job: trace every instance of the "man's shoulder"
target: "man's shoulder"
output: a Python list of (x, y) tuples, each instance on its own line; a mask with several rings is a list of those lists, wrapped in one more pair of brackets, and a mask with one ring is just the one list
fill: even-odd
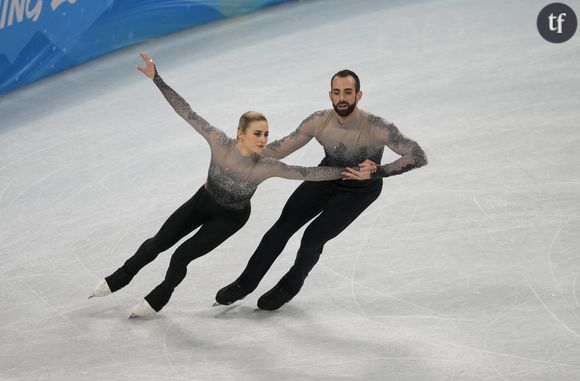
[(327, 119), (329, 118), (330, 112), (332, 112), (332, 110), (326, 109), (327, 110), (322, 110), (316, 111), (312, 113), (302, 121), (302, 126), (316, 126), (323, 122)]
[(333, 109), (320, 109), (322, 110), (315, 111), (311, 114), (315, 115), (313, 114), (320, 115), (324, 115), (328, 114), (328, 113), (333, 111)]
[(393, 123), (389, 120), (385, 118), (375, 114), (363, 110), (359, 110), (367, 119), (369, 124), (378, 128), (387, 128), (391, 125), (393, 125)]
[(319, 118), (324, 118), (329, 116), (329, 114), (334, 110), (330, 109), (325, 109), (321, 110), (315, 111), (314, 112), (310, 114), (308, 118), (310, 119)]

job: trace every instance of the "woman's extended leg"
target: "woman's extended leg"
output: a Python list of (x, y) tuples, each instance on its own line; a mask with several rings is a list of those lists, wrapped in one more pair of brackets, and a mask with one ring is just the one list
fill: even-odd
[(209, 218), (204, 212), (206, 203), (209, 196), (206, 189), (202, 186), (193, 196), (173, 213), (162, 226), (156, 235), (144, 241), (134, 255), (127, 260), (123, 265), (112, 274), (105, 278), (110, 290), (114, 292), (127, 285), (136, 274), (144, 267), (151, 262), (162, 252), (168, 249), (185, 236), (197, 228)]
[(195, 259), (207, 254), (244, 226), (248, 219), (250, 214), (250, 207), (242, 210), (226, 210), (203, 224), (199, 231), (177, 248), (172, 257), (164, 280), (144, 298), (155, 311), (160, 311), (168, 302), (174, 290), (186, 276), (188, 264)]

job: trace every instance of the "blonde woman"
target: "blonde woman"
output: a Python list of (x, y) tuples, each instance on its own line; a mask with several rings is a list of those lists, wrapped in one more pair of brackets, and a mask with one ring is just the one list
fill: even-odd
[(213, 126), (193, 111), (187, 102), (160, 78), (152, 59), (144, 53), (140, 54), (146, 66), (136, 68), (153, 81), (176, 112), (208, 142), (211, 152), (211, 158), (207, 180), (192, 197), (173, 213), (154, 236), (144, 241), (135, 254), (114, 272), (99, 283), (94, 289), (91, 296), (106, 296), (126, 286), (142, 268), (153, 261), (162, 252), (167, 250), (195, 229), (201, 229), (180, 245), (173, 254), (164, 280), (158, 285), (140, 302), (133, 309), (130, 317), (147, 317), (160, 311), (168, 302), (174, 290), (186, 276), (188, 264), (195, 259), (207, 254), (244, 226), (250, 215), (250, 200), (259, 184), (270, 177), (312, 181), (324, 181), (342, 178), (357, 179), (370, 176), (370, 172), (358, 171), (350, 168), (328, 167), (309, 167), (289, 166), (278, 160), (263, 157), (261, 153), (268, 141), (268, 123), (264, 115), (253, 111), (246, 112), (240, 118), (236, 139), (229, 138), (223, 131)]

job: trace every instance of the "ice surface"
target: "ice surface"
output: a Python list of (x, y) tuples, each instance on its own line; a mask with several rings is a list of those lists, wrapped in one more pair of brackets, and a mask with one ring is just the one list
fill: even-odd
[[(536, 16), (547, 3), (535, 0), (435, 1), (319, 1), (290, 3), (250, 15), (215, 23), (135, 46), (32, 85), (0, 99), (0, 380), (580, 380), (580, 107), (580, 36), (558, 46), (544, 41), (536, 31)], [(360, 74), (364, 96), (359, 107), (394, 121), (404, 133), (418, 141), (430, 156), (428, 167), (387, 179), (381, 197), (344, 233), (326, 245), (323, 256), (299, 295), (288, 305), (273, 314), (255, 310), (256, 301), (291, 265), (301, 234), (295, 236), (256, 292), (234, 307), (210, 308), (216, 291), (236, 277), (298, 183), (275, 178), (261, 185), (253, 200), (253, 213), (246, 227), (212, 253), (190, 264), (188, 275), (164, 310), (150, 320), (127, 320), (130, 309), (163, 278), (171, 251), (143, 270), (130, 286), (111, 296), (86, 300), (93, 286), (123, 262), (203, 183), (210, 158), (207, 144), (172, 111), (154, 85), (134, 69), (142, 50), (153, 56), (162, 75), (202, 116), (233, 135), (240, 113), (252, 109), (268, 115), (272, 139), (284, 136), (311, 112), (331, 106), (327, 96), (331, 74), (348, 67)], [(322, 157), (322, 148), (315, 141), (285, 160), (290, 163), (316, 165)], [(580, 1), (566, 2), (579, 14)], [(385, 162), (397, 157), (386, 153)]]

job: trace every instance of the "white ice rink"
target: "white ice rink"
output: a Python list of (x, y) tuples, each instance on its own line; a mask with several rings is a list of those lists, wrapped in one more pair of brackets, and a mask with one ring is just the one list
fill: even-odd
[[(536, 16), (549, 1), (523, 0), (327, 1), (288, 3), (250, 15), (211, 24), (135, 46), (65, 72), (0, 98), (0, 380), (249, 380), (579, 380), (580, 371), (580, 33), (564, 44), (548, 44), (536, 31)], [(312, 111), (331, 107), (327, 96), (331, 74), (346, 67), (360, 74), (364, 95), (359, 107), (394, 121), (404, 133), (418, 141), (430, 158), (429, 166), (385, 180), (382, 196), (351, 226), (328, 245), (300, 294), (289, 305), (270, 313), (256, 310), (256, 300), (292, 265), (301, 232), (292, 239), (256, 292), (234, 307), (211, 308), (216, 290), (237, 277), (262, 236), (278, 216), (284, 202), (298, 183), (275, 178), (261, 185), (252, 201), (253, 211), (248, 225), (214, 252), (190, 264), (188, 275), (164, 310), (150, 320), (127, 320), (130, 309), (163, 278), (172, 250), (144, 269), (129, 286), (107, 298), (86, 300), (92, 287), (129, 257), (205, 180), (210, 154), (205, 141), (175, 114), (154, 85), (135, 69), (141, 49), (152, 55), (163, 78), (208, 120), (233, 136), (240, 114), (253, 108), (268, 115), (272, 139), (288, 134)], [(317, 165), (324, 153), (315, 141), (284, 160), (293, 164)], [(566, 1), (580, 16), (580, 0)], [(386, 150), (383, 163), (397, 158)]]

